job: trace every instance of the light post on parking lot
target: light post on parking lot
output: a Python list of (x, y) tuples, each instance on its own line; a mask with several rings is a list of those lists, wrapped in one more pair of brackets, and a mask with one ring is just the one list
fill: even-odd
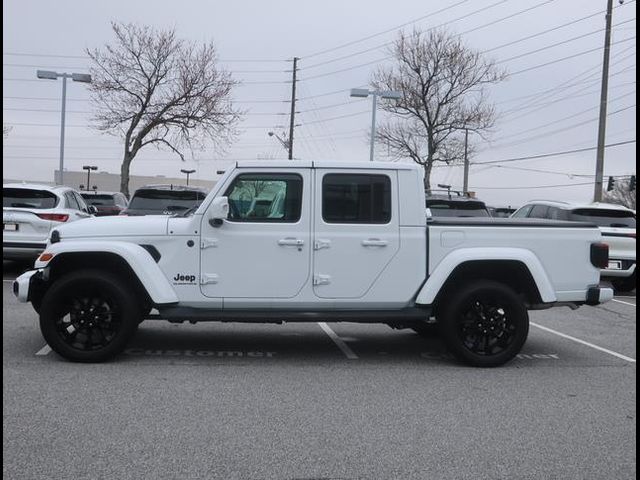
[(190, 174), (195, 173), (196, 170), (193, 169), (189, 170), (185, 169), (181, 169), (181, 172), (186, 174), (186, 184), (188, 187), (189, 183), (189, 178)]
[(87, 74), (73, 73), (58, 73), (53, 71), (37, 70), (37, 78), (41, 79), (56, 80), (58, 78), (62, 78), (62, 96), (61, 119), (60, 148), (60, 166), (59, 164), (60, 174), (57, 184), (63, 185), (64, 151), (64, 138), (65, 120), (66, 98), (66, 82), (67, 78), (71, 78), (74, 82), (91, 83), (91, 75)]
[(99, 168), (96, 166), (83, 165), (82, 169), (87, 170), (87, 179), (86, 188), (87, 192), (91, 188), (90, 181), (90, 173), (92, 170), (95, 171)]
[(399, 99), (403, 97), (400, 91), (371, 91), (367, 89), (354, 88), (350, 90), (350, 97), (367, 98), (370, 94), (372, 97), (372, 123), (371, 128), (370, 151), (370, 161), (374, 160), (375, 126), (376, 122), (377, 97), (385, 99)]

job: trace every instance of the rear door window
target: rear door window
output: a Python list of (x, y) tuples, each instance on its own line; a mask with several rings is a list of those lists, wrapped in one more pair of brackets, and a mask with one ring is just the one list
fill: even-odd
[(45, 190), (41, 190), (17, 188), (3, 188), (3, 207), (25, 208), (38, 209), (50, 209), (56, 207), (59, 201), (58, 197), (53, 193)]
[(581, 221), (593, 223), (601, 227), (636, 228), (636, 221), (635, 214), (630, 211), (621, 210), (593, 209), (576, 209), (571, 212), (570, 219), (576, 221)]
[(385, 175), (353, 174), (328, 174), (323, 177), (322, 184), (322, 216), (325, 223), (388, 224), (391, 219), (391, 182), (389, 177)]

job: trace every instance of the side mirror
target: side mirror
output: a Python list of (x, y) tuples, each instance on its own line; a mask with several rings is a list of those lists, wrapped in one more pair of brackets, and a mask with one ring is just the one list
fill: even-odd
[(214, 198), (209, 208), (209, 212), (208, 216), (210, 225), (214, 227), (218, 227), (222, 225), (224, 219), (228, 218), (229, 208), (228, 198), (223, 196)]
[(99, 212), (98, 211), (97, 207), (93, 206), (94, 205), (89, 205), (88, 208), (88, 213), (93, 214), (91, 215), (95, 215)]

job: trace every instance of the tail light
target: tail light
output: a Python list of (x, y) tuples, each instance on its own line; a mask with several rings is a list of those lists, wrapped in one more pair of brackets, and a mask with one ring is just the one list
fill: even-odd
[(607, 268), (609, 264), (609, 245), (604, 243), (595, 243), (591, 245), (590, 259), (592, 264), (593, 265), (598, 268), (603, 269)]
[(69, 215), (67, 214), (44, 213), (43, 213), (39, 214), (35, 214), (40, 218), (46, 220), (60, 222), (65, 222), (69, 219)]

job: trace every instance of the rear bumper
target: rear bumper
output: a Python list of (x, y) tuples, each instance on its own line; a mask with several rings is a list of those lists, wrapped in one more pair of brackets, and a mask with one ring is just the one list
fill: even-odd
[(629, 277), (635, 273), (636, 267), (636, 260), (610, 258), (611, 262), (620, 261), (622, 269), (601, 269), (601, 277), (607, 277), (624, 278)]
[(613, 299), (614, 295), (613, 289), (607, 284), (605, 283), (595, 287), (590, 287), (587, 291), (586, 304), (593, 306), (601, 304), (609, 301)]

